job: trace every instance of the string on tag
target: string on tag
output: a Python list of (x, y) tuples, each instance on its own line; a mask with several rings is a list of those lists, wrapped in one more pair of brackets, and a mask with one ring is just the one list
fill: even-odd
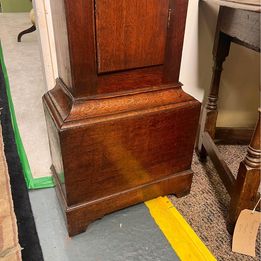
[(261, 200), (261, 197), (260, 197), (254, 208), (251, 213), (253, 214), (255, 211), (258, 205)]

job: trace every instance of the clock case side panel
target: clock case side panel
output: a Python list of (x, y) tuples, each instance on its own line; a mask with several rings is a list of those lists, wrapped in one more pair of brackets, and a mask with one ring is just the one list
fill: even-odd
[(165, 53), (165, 59), (163, 67), (163, 73), (162, 82), (163, 84), (174, 83), (178, 83), (179, 81), (180, 69), (182, 54), (185, 30), (187, 13), (188, 4), (188, 0), (171, 0), (169, 8), (169, 21), (167, 37)]
[(96, 94), (97, 84), (96, 47), (95, 40), (94, 9), (94, 0), (77, 0), (73, 1), (69, 0), (56, 0), (51, 2), (51, 7), (53, 14), (53, 20), (55, 41), (56, 47), (59, 77), (74, 98), (86, 97), (88, 95)]

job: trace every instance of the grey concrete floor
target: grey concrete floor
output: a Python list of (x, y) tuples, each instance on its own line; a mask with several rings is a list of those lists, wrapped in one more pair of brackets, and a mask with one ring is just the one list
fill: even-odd
[(30, 191), (29, 193), (38, 233), (45, 261), (137, 261), (141, 260), (160, 261), (175, 261), (179, 259), (160, 230), (154, 222), (147, 208), (143, 203), (108, 215), (101, 219), (94, 222), (88, 227), (86, 232), (71, 238), (68, 237), (63, 217), (54, 189), (44, 189), (40, 190)]

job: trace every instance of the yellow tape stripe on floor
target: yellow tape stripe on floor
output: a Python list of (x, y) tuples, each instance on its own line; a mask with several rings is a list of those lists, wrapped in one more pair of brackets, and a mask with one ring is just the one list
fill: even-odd
[(173, 205), (167, 197), (161, 197), (145, 202), (145, 203), (149, 210), (151, 215), (163, 233), (178, 256), (181, 260), (186, 261), (211, 261), (216, 259), (192, 229), (182, 216)]

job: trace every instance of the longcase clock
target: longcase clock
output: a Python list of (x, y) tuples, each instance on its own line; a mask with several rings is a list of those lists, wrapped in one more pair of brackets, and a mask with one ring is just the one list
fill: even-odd
[(179, 196), (189, 193), (192, 179), (191, 163), (194, 143), (200, 108), (200, 103), (182, 90), (179, 75), (188, 0), (56, 0), (51, 1), (59, 74), (55, 87), (44, 95), (43, 100), (45, 110), (52, 160), (52, 169), (58, 196), (66, 218), (69, 235), (72, 236), (84, 231), (90, 222), (110, 212), (163, 195), (172, 194)]

